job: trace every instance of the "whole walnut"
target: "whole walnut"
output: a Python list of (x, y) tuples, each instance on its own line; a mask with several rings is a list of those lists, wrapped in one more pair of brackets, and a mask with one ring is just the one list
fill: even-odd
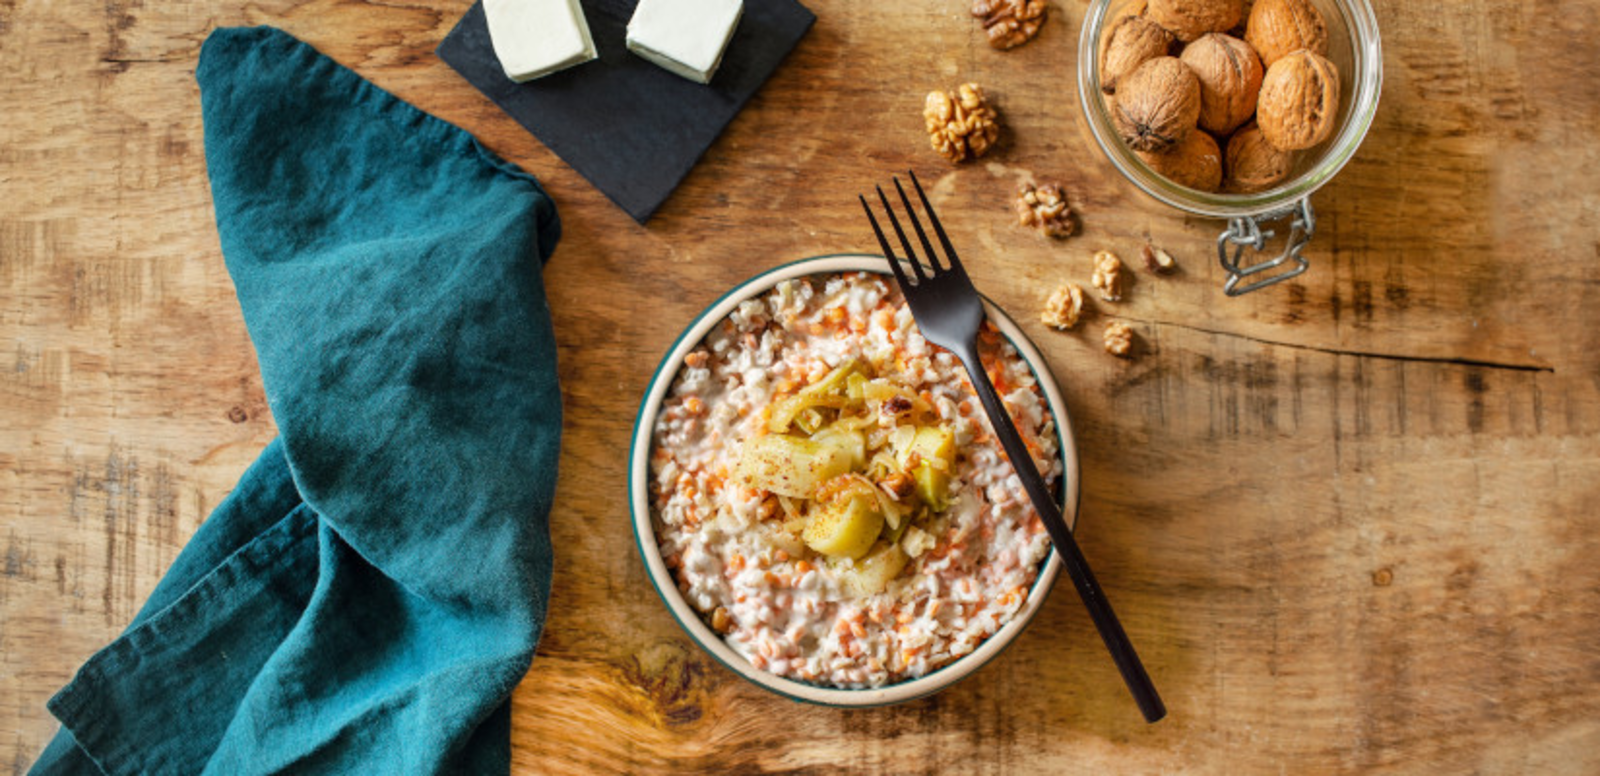
[(1206, 132), (1197, 130), (1190, 133), (1174, 147), (1162, 153), (1135, 152), (1153, 171), (1173, 182), (1197, 190), (1212, 192), (1220, 190), (1223, 175), (1221, 150), (1215, 140)]
[(1237, 26), (1244, 18), (1244, 0), (1148, 0), (1145, 16), (1173, 33), (1180, 41), (1189, 42), (1208, 32), (1225, 32)]
[(1301, 49), (1308, 49), (1319, 55), (1326, 56), (1328, 48), (1328, 30), (1323, 16), (1309, 0), (1258, 0), (1251, 8), (1244, 38), (1255, 48), (1267, 68), (1291, 52)]
[(1198, 122), (1200, 127), (1218, 135), (1226, 135), (1250, 119), (1255, 112), (1264, 70), (1253, 49), (1244, 41), (1222, 33), (1207, 33), (1185, 47), (1179, 59), (1195, 73), (1201, 88), (1201, 109)]
[(1333, 131), (1338, 114), (1340, 98), (1340, 76), (1332, 61), (1303, 48), (1285, 56), (1270, 66), (1263, 80), (1258, 106), (1258, 124), (1267, 141), (1277, 148), (1288, 151), (1310, 148), (1325, 140)]
[(1133, 0), (1122, 7), (1116, 14), (1116, 18), (1120, 18), (1128, 16), (1140, 16), (1144, 15), (1147, 5), (1147, 0)]
[(1106, 35), (1106, 43), (1101, 53), (1100, 70), (1102, 91), (1107, 94), (1115, 93), (1118, 81), (1149, 60), (1168, 55), (1174, 42), (1172, 34), (1154, 22), (1139, 16), (1123, 16), (1113, 24)]
[(1233, 193), (1251, 193), (1267, 189), (1288, 178), (1293, 162), (1293, 153), (1281, 150), (1267, 142), (1257, 125), (1252, 123), (1238, 130), (1228, 142), (1226, 152), (1226, 163), (1227, 177), (1225, 188)]
[(1200, 85), (1194, 73), (1177, 58), (1168, 56), (1149, 60), (1122, 79), (1110, 106), (1113, 122), (1123, 140), (1135, 151), (1160, 152), (1176, 145), (1195, 129), (1200, 110)]

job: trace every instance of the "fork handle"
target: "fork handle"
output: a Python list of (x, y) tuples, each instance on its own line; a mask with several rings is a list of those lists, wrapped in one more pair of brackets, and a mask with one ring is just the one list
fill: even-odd
[(959, 356), (982, 403), (995, 433), (1017, 473), (1032, 504), (1040, 516), (1089, 614), (1146, 721), (1152, 724), (1166, 715), (1165, 706), (1075, 540), (1035, 463), (982, 365), (974, 342), (967, 342)]

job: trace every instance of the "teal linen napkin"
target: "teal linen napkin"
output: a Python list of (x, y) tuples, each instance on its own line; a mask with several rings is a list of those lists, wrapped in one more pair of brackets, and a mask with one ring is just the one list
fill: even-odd
[(217, 29), (204, 44), (198, 68), (209, 170), (222, 248), (260, 364), (267, 397), (280, 433), (191, 540), (126, 632), (92, 658), (48, 705), (64, 728), (35, 765), (35, 773), (506, 773), (509, 768), (509, 695), (529, 665), (545, 616), (552, 564), (547, 521), (555, 484), (561, 419), (553, 337), (540, 273), (560, 234), (555, 208), (534, 179), (493, 156), (466, 133), (407, 105), (279, 30)]

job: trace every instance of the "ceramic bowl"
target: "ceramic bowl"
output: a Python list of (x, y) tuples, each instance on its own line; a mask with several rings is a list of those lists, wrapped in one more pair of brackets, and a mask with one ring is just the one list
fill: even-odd
[[(1014, 618), (975, 650), (922, 677), (869, 689), (846, 689), (812, 684), (783, 677), (752, 666), (711, 629), (683, 597), (659, 551), (649, 504), (649, 462), (657, 414), (686, 355), (741, 302), (765, 293), (782, 281), (812, 275), (860, 271), (889, 274), (884, 258), (872, 255), (834, 255), (801, 260), (766, 271), (738, 285), (700, 313), (669, 349), (650, 381), (634, 427), (629, 457), (629, 498), (635, 537), (640, 555), (655, 590), (676, 621), (702, 649), (733, 672), (760, 687), (795, 700), (835, 706), (862, 707), (900, 703), (936, 693), (973, 674), (1016, 639), (1042, 607), (1060, 571), (1060, 562), (1053, 550), (1047, 555), (1027, 599)], [(990, 303), (989, 317), (1031, 367), (1055, 421), (1063, 463), (1063, 476), (1059, 489), (1062, 511), (1070, 525), (1075, 523), (1079, 499), (1078, 464), (1070, 422), (1057, 385), (1040, 353), (1010, 318)]]

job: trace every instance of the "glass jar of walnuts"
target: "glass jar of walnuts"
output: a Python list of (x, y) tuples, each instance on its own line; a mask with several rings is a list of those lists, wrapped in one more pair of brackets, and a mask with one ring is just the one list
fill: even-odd
[[(1228, 228), (1217, 238), (1218, 257), (1228, 275), (1225, 292), (1235, 296), (1293, 277), (1310, 266), (1302, 253), (1316, 226), (1309, 196), (1343, 167), (1363, 140), (1376, 112), (1382, 77), (1381, 51), (1375, 17), (1366, 0), (1093, 0), (1083, 24), (1078, 55), (1078, 91), (1084, 118), (1095, 140), (1121, 174), (1151, 196), (1185, 212), (1228, 220)], [(1266, 241), (1275, 233), (1262, 225), (1288, 219), (1290, 232), (1282, 252), (1266, 255)]]

